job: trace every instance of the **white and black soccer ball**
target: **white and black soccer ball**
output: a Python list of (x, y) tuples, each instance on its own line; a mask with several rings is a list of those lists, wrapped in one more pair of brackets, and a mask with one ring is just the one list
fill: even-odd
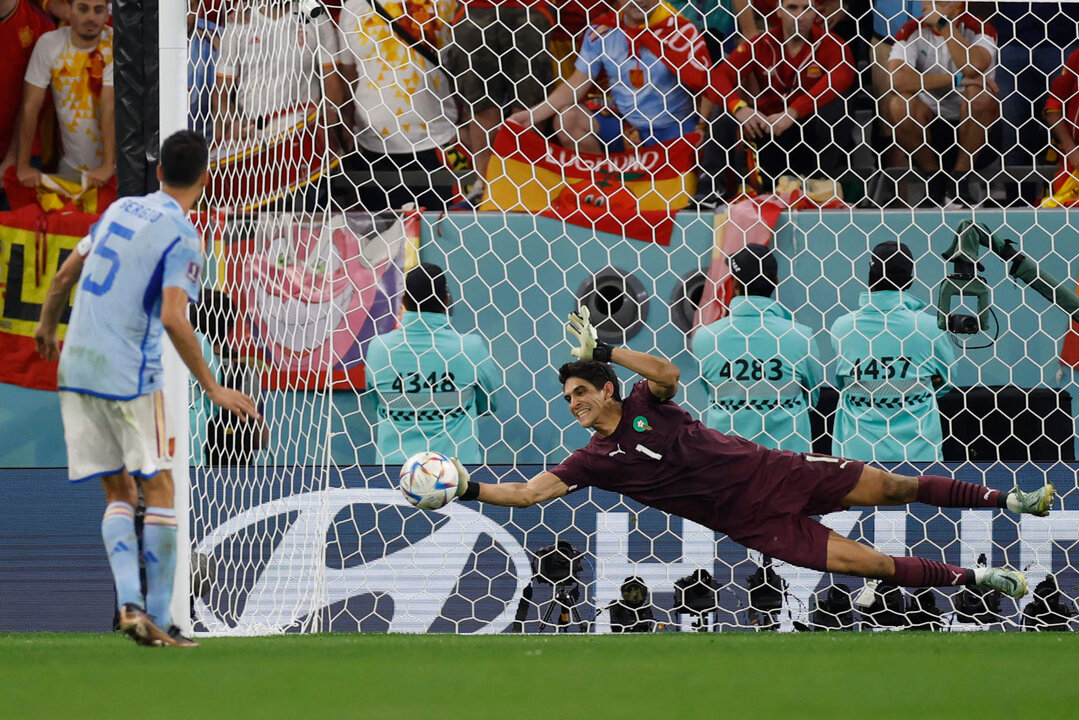
[(402, 466), (399, 477), (401, 491), (411, 505), (424, 509), (433, 510), (443, 507), (455, 498), (458, 486), (458, 472), (450, 459), (441, 453), (430, 451), (424, 451), (411, 456)]

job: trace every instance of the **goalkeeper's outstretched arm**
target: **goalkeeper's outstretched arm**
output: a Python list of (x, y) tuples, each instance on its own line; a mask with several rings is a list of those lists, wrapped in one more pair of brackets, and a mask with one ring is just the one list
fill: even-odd
[(592, 360), (619, 364), (647, 379), (651, 393), (662, 401), (672, 398), (677, 392), (680, 372), (676, 365), (666, 359), (653, 355), (620, 347), (613, 347), (599, 339), (597, 330), (590, 320), (590, 313), (587, 306), (582, 305), (576, 313), (570, 313), (568, 317), (567, 331), (577, 342), (577, 346), (570, 351), (572, 355), (583, 360)]
[(452, 459), (458, 473), (458, 485), (457, 496), (462, 500), (477, 500), (496, 505), (511, 507), (527, 507), (548, 500), (564, 496), (570, 488), (555, 475), (549, 472), (542, 472), (527, 482), (513, 482), (494, 484), (471, 481), (467, 471), (456, 458)]

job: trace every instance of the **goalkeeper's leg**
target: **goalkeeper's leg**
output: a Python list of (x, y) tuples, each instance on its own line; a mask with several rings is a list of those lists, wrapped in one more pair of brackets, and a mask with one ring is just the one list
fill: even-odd
[(900, 557), (888, 556), (860, 543), (830, 532), (827, 545), (827, 570), (831, 572), (879, 579), (902, 587), (939, 587), (973, 585), (982, 589), (999, 591), (1017, 599), (1023, 597), (1027, 591), (1026, 579), (1021, 572), (1005, 568), (963, 568), (945, 563), (916, 557)]
[(940, 507), (953, 507), (972, 508), (985, 507), (1006, 509), (1016, 513), (1026, 513), (1042, 516), (1049, 515), (1055, 496), (1055, 490), (1052, 484), (1047, 484), (1036, 490), (1027, 493), (1016, 489), (1007, 492), (988, 488), (984, 486), (939, 476), (924, 475), (916, 477), (909, 477), (887, 472), (867, 465), (854, 488), (841, 500), (842, 506), (894, 506), (917, 502)]

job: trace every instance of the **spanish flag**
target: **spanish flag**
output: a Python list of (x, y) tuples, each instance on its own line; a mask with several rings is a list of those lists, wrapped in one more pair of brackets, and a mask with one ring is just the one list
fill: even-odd
[(696, 190), (697, 177), (694, 172), (699, 135), (693, 133), (650, 147), (605, 155), (578, 153), (549, 142), (535, 130), (506, 122), (496, 136), (486, 178), (487, 185), (480, 211), (519, 211), (536, 213), (600, 231), (660, 244), (669, 245), (675, 212), (687, 206)]
[[(0, 363), (0, 382), (37, 389), (56, 390), (56, 362), (46, 362), (36, 352), (33, 335), (50, 282), (60, 266), (97, 219), (99, 215), (80, 212), (45, 212), (35, 203), (14, 211), (0, 213)], [(60, 318), (59, 336), (63, 339), (71, 309), (69, 305)]]

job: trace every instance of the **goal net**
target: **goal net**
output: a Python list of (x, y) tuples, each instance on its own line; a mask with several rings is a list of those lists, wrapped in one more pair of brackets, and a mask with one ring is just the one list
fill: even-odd
[[(211, 183), (196, 217), (208, 250), (204, 298), (194, 313), (206, 355), (222, 382), (255, 395), (263, 421), (245, 425), (221, 416), (196, 390), (191, 406), (192, 616), (196, 633), (234, 635), (329, 631), (498, 633), (772, 629), (1066, 629), (1076, 605), (1073, 370), (1079, 363), (1073, 202), (1079, 197), (1078, 7), (1061, 3), (759, 2), (533, 0), (527, 2), (198, 0), (189, 11), (189, 125), (211, 137)], [(411, 507), (396, 486), (402, 458), (424, 448), (460, 456), (479, 482), (523, 482), (589, 442), (563, 402), (556, 368), (570, 359), (565, 316), (583, 304), (605, 341), (670, 358), (682, 372), (677, 402), (708, 425), (775, 448), (856, 458), (907, 474), (946, 474), (998, 490), (1056, 484), (1064, 507), (1047, 518), (924, 506), (843, 510), (823, 517), (828, 528), (890, 554), (1022, 569), (1033, 592), (1021, 601), (965, 589), (902, 590), (771, 561), (709, 529), (594, 488), (526, 509), (455, 502), (436, 512)], [(769, 248), (777, 284), (767, 261), (728, 263), (749, 242)], [(426, 292), (403, 307), (409, 273)], [(618, 368), (625, 393), (638, 378)]]

